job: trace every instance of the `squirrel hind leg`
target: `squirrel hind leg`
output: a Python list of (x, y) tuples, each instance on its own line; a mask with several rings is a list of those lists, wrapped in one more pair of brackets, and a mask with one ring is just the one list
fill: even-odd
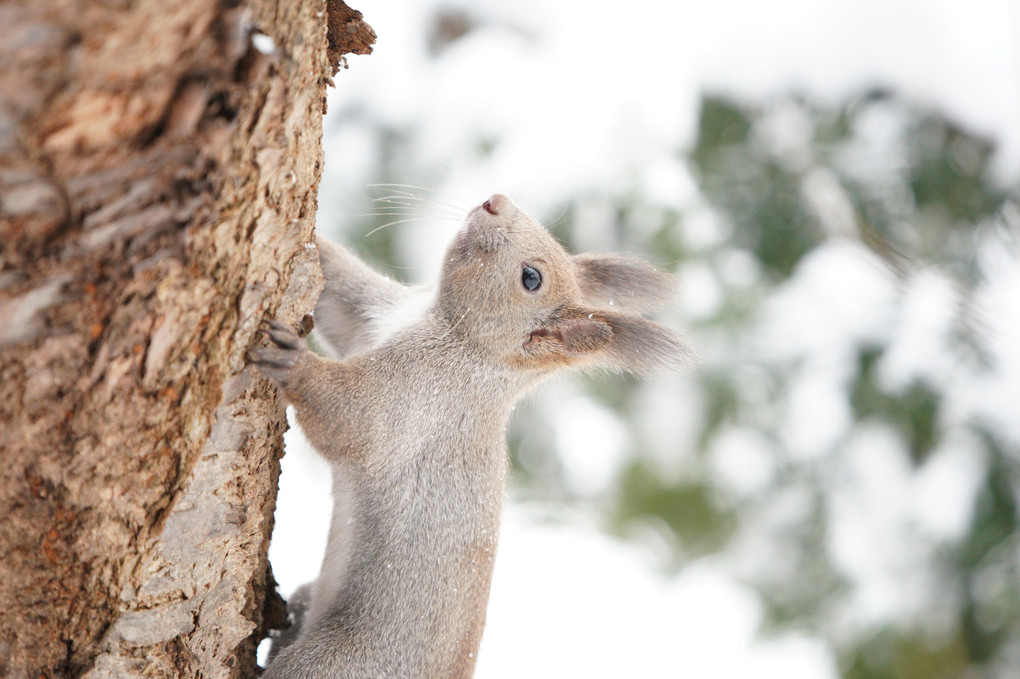
[(271, 663), (282, 651), (293, 643), (300, 635), (306, 613), (311, 603), (312, 583), (306, 583), (300, 587), (288, 598), (287, 607), (288, 627), (282, 630), (271, 633), (272, 644), (269, 652), (267, 664)]

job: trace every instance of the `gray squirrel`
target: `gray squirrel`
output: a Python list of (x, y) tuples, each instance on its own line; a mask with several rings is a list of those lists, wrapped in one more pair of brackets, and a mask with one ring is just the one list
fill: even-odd
[(334, 507), (326, 553), (319, 578), (291, 598), (293, 628), (275, 644), (265, 679), (471, 677), (483, 628), (507, 473), (505, 429), (515, 403), (540, 380), (563, 368), (603, 368), (642, 375), (689, 364), (693, 354), (682, 335), (640, 316), (667, 303), (674, 294), (673, 278), (639, 259), (620, 255), (569, 255), (540, 224), (499, 193), (472, 210), (446, 253), (438, 286), (432, 289), (402, 285), (374, 271), (341, 246), (319, 239), (320, 259), (327, 283), (314, 311), (317, 333), (342, 359), (333, 361), (310, 352), (295, 330), (273, 321), (265, 330), (269, 343), (252, 349), (251, 361), (278, 385), (310, 443), (332, 466)]

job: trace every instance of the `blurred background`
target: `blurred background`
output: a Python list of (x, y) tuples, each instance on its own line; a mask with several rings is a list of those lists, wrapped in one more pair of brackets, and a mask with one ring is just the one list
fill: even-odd
[[(375, 55), (351, 58), (329, 100), (318, 227), (398, 279), (433, 281), (446, 245), (468, 209), (499, 190), (544, 222), (571, 251), (633, 251), (678, 274), (684, 293), (661, 320), (690, 334), (704, 360), (696, 371), (642, 382), (620, 377), (556, 379), (518, 408), (510, 433), (512, 480), (477, 677), (653, 677), (827, 679), (1003, 679), (1020, 677), (1020, 144), (1020, 3), (1009, 0), (718, 1), (710, 3), (397, 0), (357, 6), (379, 35)], [(330, 512), (328, 472), (296, 433), (289, 434), (271, 559), (284, 594), (317, 575)]]

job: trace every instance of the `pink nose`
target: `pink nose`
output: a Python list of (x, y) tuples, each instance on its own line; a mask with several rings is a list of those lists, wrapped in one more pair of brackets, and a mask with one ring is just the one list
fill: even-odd
[(503, 194), (494, 194), (481, 205), (490, 215), (499, 215), (506, 207), (510, 200)]

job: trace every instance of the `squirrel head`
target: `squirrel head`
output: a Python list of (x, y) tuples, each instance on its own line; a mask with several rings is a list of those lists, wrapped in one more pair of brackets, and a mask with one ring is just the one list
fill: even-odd
[(502, 194), (496, 194), (468, 213), (465, 224), (446, 252), (436, 307), (454, 332), (515, 369), (542, 374), (566, 366), (601, 368), (645, 374), (689, 364), (694, 355), (684, 337), (640, 315), (662, 306), (672, 298), (676, 288), (672, 277), (638, 258), (616, 255), (570, 255), (542, 226)]

